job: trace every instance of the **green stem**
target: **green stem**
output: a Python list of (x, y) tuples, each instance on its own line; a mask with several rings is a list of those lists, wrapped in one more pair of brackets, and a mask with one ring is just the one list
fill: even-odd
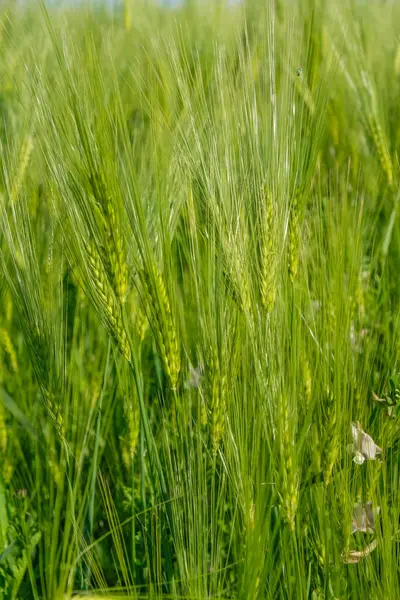
[[(97, 472), (99, 451), (103, 400), (106, 377), (108, 372), (111, 348), (111, 343), (109, 340), (106, 362), (98, 404), (96, 430), (95, 444), (92, 462), (92, 470), (90, 492), (86, 526), (86, 540), (89, 545), (92, 541), (94, 518), (94, 513), (96, 489)], [(88, 563), (85, 570), (84, 585), (84, 590), (90, 589), (91, 569)]]
[[(141, 418), (141, 423), (146, 444), (148, 448), (150, 461), (156, 472), (158, 477), (158, 481), (161, 489), (161, 496), (165, 504), (167, 519), (169, 527), (173, 536), (174, 525), (170, 501), (162, 466), (160, 459), (151, 430), (144, 399), (143, 386), (143, 381), (139, 374), (139, 360), (134, 349), (131, 346), (131, 360), (129, 363), (135, 382), (138, 395)], [(142, 454), (142, 460), (144, 465), (143, 452)], [(174, 588), (174, 582), (172, 582), (172, 588)], [(141, 451), (142, 449), (142, 441), (141, 443)], [(144, 493), (142, 488), (142, 495)]]

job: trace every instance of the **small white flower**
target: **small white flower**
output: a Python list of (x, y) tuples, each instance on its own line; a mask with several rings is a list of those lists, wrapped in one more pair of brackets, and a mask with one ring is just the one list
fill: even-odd
[(355, 455), (354, 459), (353, 459), (356, 464), (362, 464), (361, 458), (357, 455), (361, 455), (366, 460), (376, 460), (382, 452), (382, 450), (374, 441), (370, 435), (363, 430), (359, 422), (355, 423), (357, 424), (351, 423), (351, 430), (353, 441), (353, 451)]
[(365, 462), (365, 459), (362, 453), (360, 452), (356, 452), (354, 457), (353, 460), (357, 465), (361, 465), (362, 464)]
[(371, 501), (364, 504), (358, 503), (354, 505), (353, 510), (352, 533), (354, 533), (357, 531), (365, 533), (375, 533), (375, 519), (378, 515), (380, 511), (380, 507), (378, 506), (374, 508)]

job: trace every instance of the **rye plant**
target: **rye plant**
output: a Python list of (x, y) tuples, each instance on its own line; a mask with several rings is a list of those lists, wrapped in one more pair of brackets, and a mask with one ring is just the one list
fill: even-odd
[(0, 599), (69, 600), (73, 598), (236, 599), (398, 599), (400, 595), (399, 555), (400, 313), (398, 208), (399, 204), (400, 80), (399, 6), (382, 1), (335, 3), (319, 0), (226, 3), (188, 1), (174, 8), (127, 0), (118, 4), (83, 3), (79, 6), (3, 3), (0, 9), (0, 338)]

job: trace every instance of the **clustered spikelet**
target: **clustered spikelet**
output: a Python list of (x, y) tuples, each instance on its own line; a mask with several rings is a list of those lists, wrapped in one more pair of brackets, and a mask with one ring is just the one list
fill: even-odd
[(321, 473), (321, 438), (319, 428), (314, 422), (311, 428), (312, 454), (311, 458), (312, 466), (313, 471), (317, 473)]
[(383, 131), (375, 116), (370, 113), (368, 121), (371, 133), (378, 156), (382, 169), (386, 176), (389, 186), (391, 186), (393, 182), (393, 167), (392, 162)]
[(46, 409), (58, 432), (62, 439), (64, 439), (64, 435), (63, 420), (59, 405), (55, 398), (52, 388), (49, 371), (49, 365), (50, 359), (48, 347), (45, 336), (36, 324), (32, 324), (29, 333), (29, 337), (28, 341), (36, 375), (40, 388)]
[(315, 104), (313, 98), (312, 92), (310, 88), (307, 84), (305, 78), (297, 76), (294, 80), (295, 85), (301, 99), (309, 111), (311, 115), (314, 115), (315, 109)]
[(233, 269), (225, 269), (223, 272), (223, 276), (227, 291), (228, 291), (234, 301), (242, 312), (248, 311), (250, 307), (250, 295), (248, 287), (248, 283), (245, 277), (241, 277), (239, 278)]
[(48, 394), (49, 392), (49, 371), (48, 373), (49, 358), (48, 347), (44, 336), (39, 326), (35, 323), (31, 323), (29, 334), (29, 343), (36, 375), (40, 384), (41, 388), (45, 389)]
[(207, 407), (205, 399), (201, 394), (200, 397), (200, 420), (202, 427), (206, 427), (208, 423), (208, 420)]
[(129, 300), (129, 311), (133, 316), (134, 327), (137, 332), (140, 341), (143, 342), (145, 338), (146, 334), (148, 330), (149, 324), (146, 313), (143, 309), (142, 302), (137, 294), (131, 294)]
[(120, 224), (115, 209), (115, 205), (105, 183), (104, 178), (100, 175), (96, 174), (91, 180), (93, 191), (101, 212), (105, 236), (105, 246), (102, 250), (102, 259), (116, 296), (121, 303), (125, 301), (128, 289), (128, 274), (124, 251), (124, 247)]
[(65, 434), (63, 418), (60, 407), (59, 403), (55, 399), (54, 395), (45, 387), (41, 386), (41, 390), (44, 401), (48, 414), (53, 422), (58, 433), (60, 435), (61, 439), (65, 439)]
[(297, 275), (299, 259), (300, 233), (300, 200), (301, 200), (299, 187), (295, 192), (290, 211), (289, 218), (289, 247), (288, 270), (290, 279), (293, 283)]
[(212, 443), (214, 452), (217, 452), (221, 440), (225, 429), (226, 397), (226, 376), (222, 371), (218, 357), (214, 355), (211, 355), (209, 361), (209, 377), (210, 411), (211, 431)]
[(11, 368), (15, 373), (18, 372), (18, 365), (16, 353), (10, 337), (8, 331), (5, 329), (0, 327), (0, 343), (5, 353), (8, 358)]
[(253, 530), (255, 525), (255, 506), (254, 502), (252, 502), (250, 503), (249, 512), (249, 526), (251, 530)]
[(136, 310), (136, 327), (139, 337), (140, 341), (143, 342), (146, 336), (146, 334), (148, 330), (149, 325), (147, 317), (145, 313), (141, 308), (139, 305)]
[(249, 312), (251, 305), (251, 299), (250, 301), (251, 296), (249, 286), (249, 279), (245, 275), (243, 269), (241, 272), (240, 290), (241, 288), (241, 300), (240, 307), (243, 313)]
[(51, 274), (53, 268), (54, 260), (54, 233), (53, 231), (51, 242), (50, 242), (47, 254), (47, 259), (45, 267), (45, 271), (47, 275)]
[(128, 420), (129, 442), (129, 452), (132, 459), (133, 459), (135, 452), (139, 433), (140, 423), (140, 412), (136, 403), (132, 403), (129, 408), (128, 415)]
[(312, 391), (312, 376), (311, 372), (310, 365), (307, 359), (305, 359), (303, 363), (304, 390), (304, 395), (306, 403), (307, 408), (309, 404), (311, 399)]
[(120, 302), (124, 302), (128, 289), (128, 280), (127, 267), (124, 255), (124, 251), (122, 237), (117, 222), (114, 207), (109, 198), (108, 198), (104, 206), (104, 213), (106, 224), (106, 234), (108, 255), (110, 276), (114, 286), (115, 292)]
[(161, 273), (155, 265), (153, 265), (151, 275), (146, 272), (142, 272), (145, 291), (145, 297), (149, 305), (149, 309), (154, 323), (154, 332), (163, 363), (166, 374), (170, 381), (172, 389), (176, 389), (180, 372), (180, 356), (179, 343), (168, 296), (164, 281)]
[(281, 445), (280, 450), (282, 461), (282, 472), (281, 489), (280, 491), (283, 513), (291, 531), (294, 531), (295, 525), (295, 519), (297, 510), (299, 493), (299, 478), (297, 468), (293, 461), (294, 447), (294, 440), (292, 432), (289, 425), (289, 412), (287, 404), (283, 406), (283, 399), (281, 399), (282, 406), (280, 411), (281, 427)]
[(26, 171), (28, 167), (31, 156), (33, 149), (33, 140), (31, 136), (27, 136), (25, 139), (21, 149), (20, 157), (19, 166), (13, 185), (11, 193), (11, 198), (13, 202), (17, 199), (20, 193), (23, 184)]
[(86, 243), (85, 246), (87, 254), (89, 269), (97, 296), (102, 306), (104, 313), (104, 317), (107, 324), (109, 333), (122, 354), (129, 363), (131, 359), (131, 351), (123, 321), (121, 308), (118, 304), (111, 286), (108, 279), (101, 259), (97, 251), (90, 243)]
[(355, 296), (356, 304), (357, 316), (360, 323), (361, 324), (364, 322), (366, 310), (365, 309), (364, 290), (362, 276), (361, 272), (358, 278), (356, 292)]
[(54, 452), (51, 452), (47, 460), (47, 465), (56, 485), (61, 488), (64, 478), (64, 475), (62, 470), (59, 465), (56, 457)]
[(222, 274), (228, 292), (237, 305), (242, 312), (248, 312), (251, 306), (251, 298), (248, 273), (246, 264), (243, 256), (238, 257), (237, 252), (233, 254), (233, 249), (238, 248), (237, 241), (231, 233), (226, 234), (223, 225), (224, 221), (219, 207), (217, 203), (213, 207), (214, 218), (220, 238), (221, 248), (221, 254), (224, 266)]
[(326, 486), (330, 484), (332, 480), (333, 469), (338, 457), (339, 446), (337, 436), (337, 424), (336, 405), (332, 394), (329, 390), (327, 394), (326, 405), (325, 432), (324, 439), (324, 450), (322, 460), (322, 465), (324, 481)]
[(54, 395), (48, 390), (42, 387), (42, 392), (45, 402), (46, 407), (49, 414), (54, 423), (59, 434), (64, 438), (64, 434), (63, 419), (59, 405), (56, 401)]
[(228, 291), (242, 312), (248, 312), (251, 306), (250, 297), (249, 277), (243, 254), (234, 253), (232, 249), (237, 248), (237, 241), (232, 234), (221, 236), (221, 248), (224, 267), (223, 274), (225, 284)]
[(260, 289), (262, 305), (266, 312), (271, 312), (275, 304), (276, 292), (276, 278), (277, 272), (276, 249), (276, 243), (274, 231), (275, 223), (274, 225), (275, 214), (274, 207), (271, 195), (265, 188), (263, 192), (265, 199), (265, 217), (262, 230), (261, 244), (261, 274)]
[(137, 403), (129, 401), (125, 403), (125, 412), (127, 420), (128, 430), (127, 434), (123, 440), (122, 455), (124, 463), (128, 470), (131, 466), (135, 455), (139, 433), (140, 425), (140, 411)]

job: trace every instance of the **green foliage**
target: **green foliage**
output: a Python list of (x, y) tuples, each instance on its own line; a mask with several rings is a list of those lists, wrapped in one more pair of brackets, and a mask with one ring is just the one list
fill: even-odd
[(72, 10), (3, 3), (0, 10), (0, 340), (0, 599), (136, 598), (268, 600), (340, 598), (397, 600), (400, 596), (399, 550), (400, 318), (400, 254), (399, 203), (400, 85), (399, 6), (381, 1), (338, 3), (316, 0), (228, 3), (191, 1), (174, 10), (126, 0), (112, 13), (93, 2)]

